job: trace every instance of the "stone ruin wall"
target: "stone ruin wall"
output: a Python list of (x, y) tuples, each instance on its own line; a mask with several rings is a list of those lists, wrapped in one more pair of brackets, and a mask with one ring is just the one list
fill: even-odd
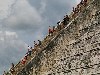
[[(48, 46), (34, 57), (31, 62), (27, 65), (26, 66), (22, 71), (20, 71), (18, 75), (100, 75), (100, 0), (96, 0), (88, 6), (83, 12), (79, 14), (77, 18), (70, 23), (69, 26), (68, 26), (64, 29), (50, 42)], [(76, 21), (76, 24), (73, 23)]]

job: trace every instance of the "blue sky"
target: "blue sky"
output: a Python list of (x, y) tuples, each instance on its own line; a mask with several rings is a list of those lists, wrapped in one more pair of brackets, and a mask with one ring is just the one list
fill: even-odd
[(69, 14), (72, 10), (72, 7), (77, 5), (80, 1), (80, 0), (46, 0), (0, 0), (0, 75), (2, 75), (2, 74), (4, 70), (8, 71), (11, 66), (12, 61), (15, 64), (22, 58), (27, 51), (27, 47), (28, 45), (33, 46), (33, 41), (36, 40), (36, 42), (39, 38), (41, 40), (47, 35), (48, 31), (48, 26), (56, 26), (57, 21), (62, 20), (64, 15), (67, 13)]

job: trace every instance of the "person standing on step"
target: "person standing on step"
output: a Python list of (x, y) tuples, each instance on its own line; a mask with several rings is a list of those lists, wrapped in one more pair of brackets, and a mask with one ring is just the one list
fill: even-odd
[(38, 46), (42, 45), (41, 44), (41, 41), (39, 39), (38, 41)]
[(31, 56), (32, 50), (32, 46), (28, 51), (28, 55)]
[(13, 75), (15, 71), (14, 67), (14, 64), (13, 63), (11, 64), (12, 66), (10, 70), (10, 71)]
[(7, 75), (5, 71), (4, 71), (3, 75)]
[(49, 25), (48, 33), (49, 31), (49, 36), (53, 34), (53, 32), (50, 26)]
[(84, 6), (88, 5), (87, 4), (87, 0), (84, 0)]

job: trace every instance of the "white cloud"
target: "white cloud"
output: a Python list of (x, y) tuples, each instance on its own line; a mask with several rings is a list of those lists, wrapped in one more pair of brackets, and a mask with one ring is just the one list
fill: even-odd
[(11, 36), (9, 37), (14, 36), (16, 38), (18, 38), (17, 34), (15, 32), (5, 31), (5, 35), (7, 36)]
[(4, 41), (4, 38), (2, 37), (0, 37), (0, 41)]
[(0, 19), (2, 19), (6, 18), (9, 13), (9, 11), (8, 11), (10, 6), (16, 1), (14, 0), (0, 0)]
[[(41, 15), (40, 15), (38, 11), (27, 2), (27, 0), (19, 0), (17, 1), (16, 2), (16, 3), (13, 7), (12, 9), (13, 13), (7, 18), (5, 19), (3, 23), (5, 24), (3, 25), (5, 25), (9, 28), (20, 30), (31, 29), (32, 27), (36, 27), (34, 28), (38, 27), (42, 21)], [(36, 26), (37, 24), (38, 26)]]
[[(2, 39), (2, 40), (0, 40), (0, 45), (1, 47), (0, 48), (2, 48), (2, 50), (0, 50), (0, 51), (2, 51), (0, 52), (1, 53), (1, 52), (4, 52), (5, 50), (3, 50), (4, 49), (8, 47), (14, 47), (18, 49), (21, 48), (21, 45), (24, 50), (26, 48), (27, 44), (18, 38), (18, 36), (16, 32), (10, 32), (10, 31), (0, 31), (0, 39)], [(18, 47), (18, 48), (17, 47)]]
[(41, 6), (39, 10), (40, 14), (44, 13), (44, 12), (46, 9), (46, 0), (44, 0), (40, 2)]
[(2, 74), (3, 70), (7, 70), (8, 67), (9, 69), (11, 62), (12, 64), (12, 62), (16, 64), (19, 60), (20, 58), (21, 60), (21, 56), (22, 58), (25, 53), (26, 53), (27, 49), (27, 44), (18, 38), (18, 36), (15, 32), (5, 31), (0, 31), (0, 68), (1, 66), (0, 70), (0, 74), (1, 72)]

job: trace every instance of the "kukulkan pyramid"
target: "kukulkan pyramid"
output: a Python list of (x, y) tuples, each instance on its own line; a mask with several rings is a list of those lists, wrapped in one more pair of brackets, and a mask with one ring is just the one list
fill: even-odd
[(54, 32), (52, 36), (49, 36), (45, 37), (43, 41), (41, 46), (36, 48), (36, 51), (31, 53), (33, 54), (31, 56), (27, 57), (27, 61), (26, 61), (25, 65), (21, 65), (23, 64), (20, 62), (16, 65), (14, 67), (14, 73), (12, 74), (9, 72), (7, 75), (100, 75), (100, 0), (87, 0), (87, 1), (86, 5), (80, 5), (81, 10), (74, 15), (74, 17), (71, 15), (74, 13), (72, 13), (68, 16), (71, 18), (67, 25), (63, 28), (60, 30)]

